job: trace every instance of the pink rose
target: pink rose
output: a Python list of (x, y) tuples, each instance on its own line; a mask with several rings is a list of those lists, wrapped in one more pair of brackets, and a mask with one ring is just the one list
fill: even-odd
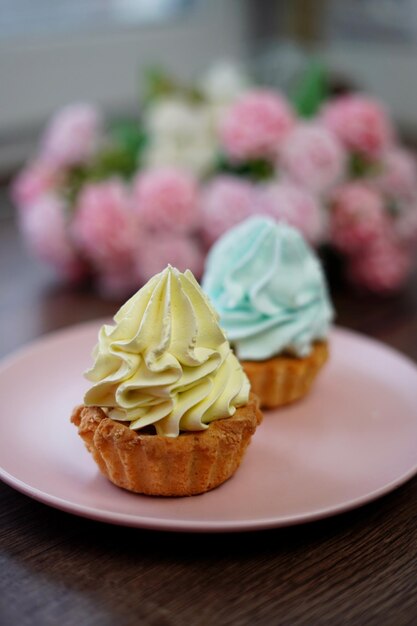
[(315, 197), (306, 191), (289, 183), (284, 182), (280, 183), (275, 183), (260, 187), (255, 200), (255, 212), (259, 214), (269, 215), (278, 221), (282, 221), (298, 229), (306, 239), (308, 241), (313, 244), (317, 244), (323, 239), (326, 227), (325, 220), (325, 214), (317, 202)]
[(203, 236), (208, 245), (210, 245), (227, 230), (241, 221), (247, 218), (251, 213), (253, 208), (254, 192), (253, 186), (248, 182), (240, 178), (231, 176), (218, 176), (209, 183), (203, 192), (201, 202), (202, 230)]
[(130, 207), (128, 194), (123, 184), (115, 179), (104, 182), (87, 185), (82, 192), (78, 200), (75, 217), (73, 223), (73, 235), (86, 256), (102, 271), (107, 271), (111, 269), (118, 272), (123, 271), (132, 272), (134, 253), (139, 244), (139, 237), (138, 226)]
[(197, 185), (195, 180), (191, 174), (176, 168), (167, 167), (151, 169), (139, 174), (136, 178), (133, 185), (133, 206), (142, 223), (150, 229), (161, 230), (167, 229), (185, 233), (191, 231), (196, 227), (198, 218), (197, 204), (198, 200)]
[(255, 90), (247, 93), (237, 100), (226, 113), (220, 124), (220, 139), (227, 155), (237, 161), (260, 158), (273, 158), (277, 153), (278, 148), (293, 126), (294, 122), (294, 115), (287, 101), (280, 94), (267, 90)]
[(57, 195), (50, 194), (41, 197), (19, 214), (20, 226), (24, 237), (30, 251), (41, 260), (53, 266), (59, 275), (68, 280), (78, 280), (85, 273), (85, 267), (78, 256), (77, 251), (69, 236), (65, 212), (65, 204)]
[(50, 163), (38, 159), (29, 164), (21, 171), (13, 182), (11, 192), (13, 201), (19, 208), (23, 208), (34, 203), (42, 196), (52, 191), (60, 183), (60, 175)]
[(67, 106), (54, 115), (45, 132), (42, 140), (41, 155), (44, 159), (63, 167), (73, 166), (87, 161), (94, 153), (98, 145), (101, 126), (101, 119), (98, 111), (93, 105), (81, 103)]
[(283, 169), (287, 177), (294, 182), (318, 194), (328, 191), (334, 185), (340, 181), (345, 173), (346, 163), (346, 154), (339, 141), (333, 133), (323, 126), (316, 123), (298, 125), (287, 137), (281, 148), (278, 163), (279, 170)]
[(385, 154), (381, 163), (382, 171), (375, 179), (375, 183), (378, 188), (392, 198), (398, 198), (402, 200), (409, 200), (413, 198), (417, 195), (417, 166), (414, 154), (405, 149), (398, 147), (394, 147)]
[(408, 276), (412, 267), (412, 257), (408, 251), (396, 243), (390, 236), (378, 238), (360, 253), (349, 260), (348, 271), (348, 276), (352, 283), (376, 293), (388, 293), (396, 291), (402, 287)]
[(382, 105), (374, 99), (360, 95), (348, 95), (336, 98), (324, 107), (322, 118), (324, 123), (341, 141), (348, 149), (358, 152), (372, 158), (378, 158), (390, 144), (394, 134), (391, 122)]
[(180, 234), (161, 232), (159, 233), (149, 233), (144, 238), (138, 251), (137, 262), (137, 271), (140, 278), (143, 282), (148, 280), (155, 274), (161, 271), (169, 264), (170, 264), (182, 271), (190, 269), (197, 278), (202, 274), (204, 261), (202, 252), (195, 241), (191, 238)]
[(353, 182), (340, 187), (333, 195), (331, 207), (330, 226), (330, 239), (334, 246), (341, 251), (348, 254), (353, 254), (362, 249), (390, 229), (389, 220), (385, 212), (381, 195), (375, 190), (361, 182)]

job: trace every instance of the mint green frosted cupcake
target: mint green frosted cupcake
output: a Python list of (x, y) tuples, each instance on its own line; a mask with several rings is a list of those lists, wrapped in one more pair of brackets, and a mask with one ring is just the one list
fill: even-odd
[(220, 238), (210, 251), (203, 280), (203, 287), (219, 313), (221, 326), (226, 330), (229, 339), (251, 382), (252, 390), (259, 396), (264, 407), (274, 407), (289, 403), (305, 395), (328, 356), (328, 334), (333, 312), (320, 262), (298, 231), (287, 225), (266, 217), (253, 217), (243, 222)]

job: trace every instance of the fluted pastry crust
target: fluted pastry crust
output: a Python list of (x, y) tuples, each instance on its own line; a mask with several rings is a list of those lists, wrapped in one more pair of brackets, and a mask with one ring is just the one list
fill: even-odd
[(240, 361), (250, 381), (252, 391), (259, 397), (261, 408), (275, 408), (296, 401), (307, 394), (320, 369), (328, 359), (329, 351), (327, 342), (315, 342), (309, 357), (302, 358), (282, 355), (264, 361)]
[(237, 409), (233, 416), (211, 422), (207, 430), (181, 433), (176, 439), (132, 430), (124, 423), (111, 420), (101, 408), (82, 405), (74, 409), (71, 420), (78, 428), (78, 432), (102, 473), (112, 482), (118, 486), (134, 492), (150, 495), (167, 496), (177, 496), (194, 495), (211, 490), (230, 478), (239, 466), (252, 436), (262, 419), (257, 397), (251, 393), (248, 404)]

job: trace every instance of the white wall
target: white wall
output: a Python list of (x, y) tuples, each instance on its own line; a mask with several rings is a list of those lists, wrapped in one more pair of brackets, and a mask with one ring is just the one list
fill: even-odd
[[(0, 165), (8, 161), (19, 161), (27, 147), (28, 131), (38, 128), (55, 109), (71, 101), (80, 100), (96, 101), (110, 112), (134, 108), (139, 100), (140, 73), (145, 68), (155, 64), (162, 64), (177, 73), (180, 77), (189, 78), (212, 61), (220, 57), (239, 58), (244, 54), (245, 44), (246, 17), (244, 0), (207, 0), (200, 3), (184, 17), (164, 24), (91, 34), (70, 35), (0, 43)], [(21, 136), (20, 148), (16, 141)]]

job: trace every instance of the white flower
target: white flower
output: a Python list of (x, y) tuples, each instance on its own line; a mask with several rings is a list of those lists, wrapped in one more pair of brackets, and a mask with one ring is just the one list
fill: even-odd
[(226, 105), (231, 103), (249, 89), (250, 85), (250, 81), (240, 66), (231, 62), (223, 61), (212, 66), (204, 76), (200, 86), (205, 96), (209, 102), (215, 105)]
[(211, 112), (213, 126), (217, 130), (223, 117), (231, 105), (241, 96), (250, 89), (250, 82), (248, 77), (240, 66), (231, 62), (224, 61), (214, 64), (204, 76), (199, 86), (206, 100)]
[(212, 112), (207, 105), (198, 103), (191, 103), (179, 98), (171, 98), (158, 101), (149, 109), (145, 122), (149, 133), (149, 144), (145, 154), (145, 163), (149, 166), (173, 166), (183, 168), (198, 176), (202, 176), (208, 172), (215, 162), (217, 151), (217, 145), (215, 129)]

